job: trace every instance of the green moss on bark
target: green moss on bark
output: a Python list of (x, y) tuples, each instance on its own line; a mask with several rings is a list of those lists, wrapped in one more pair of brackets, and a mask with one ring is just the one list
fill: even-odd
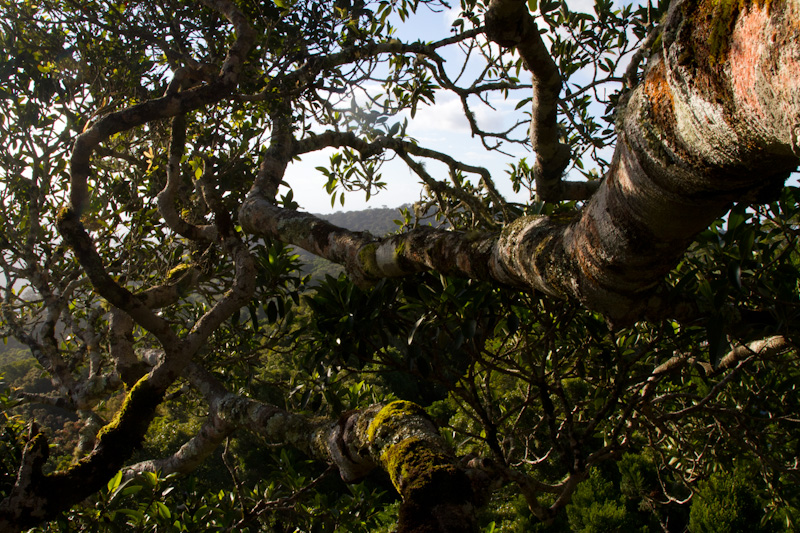
[(398, 533), (420, 533), (430, 531), (467, 532), (475, 530), (472, 486), (465, 473), (455, 465), (441, 442), (435, 436), (436, 429), (421, 406), (405, 401), (396, 401), (386, 405), (374, 416), (367, 430), (370, 446), (380, 453), (380, 461), (402, 498)]
[(427, 414), (419, 405), (406, 401), (394, 401), (383, 407), (374, 417), (367, 431), (367, 435), (370, 443), (374, 443), (379, 433), (384, 434), (395, 431), (398, 425), (404, 418), (420, 416), (427, 419)]
[(456, 532), (463, 533), (475, 530), (473, 502), (474, 498), (470, 482), (465, 473), (453, 465), (451, 458), (430, 441), (417, 438), (409, 438), (389, 447), (383, 454), (382, 461), (403, 500), (400, 510), (398, 533)]
[(119, 410), (112, 421), (101, 429), (97, 436), (98, 445), (123, 445), (119, 440), (140, 442), (148, 427), (156, 408), (161, 402), (163, 398), (163, 393), (156, 390), (148, 380), (148, 376), (144, 376), (132, 387)]
[[(453, 465), (451, 459), (428, 441), (418, 438), (409, 438), (389, 447), (382, 456), (382, 461), (394, 485), (405, 499), (419, 499), (424, 493), (434, 498), (449, 497), (458, 494), (463, 495), (463, 487), (459, 485), (453, 486), (449, 481), (455, 478), (457, 470)], [(445, 491), (447, 496), (440, 492)]]
[(157, 407), (162, 402), (163, 392), (154, 387), (145, 377), (138, 381), (130, 391), (113, 421), (100, 430), (95, 447), (89, 455), (76, 462), (67, 469), (48, 476), (42, 476), (32, 486), (31, 491), (38, 498), (30, 503), (30, 507), (23, 510), (14, 520), (24, 528), (32, 527), (54, 517), (102, 488), (107, 482), (122, 466), (142, 440)]
[(371, 243), (363, 246), (358, 250), (358, 258), (360, 267), (367, 277), (372, 278), (380, 278), (381, 274), (378, 267), (376, 257), (376, 252), (378, 245), (375, 243)]
[(163, 399), (163, 392), (155, 389), (145, 376), (132, 387), (122, 405), (112, 421), (101, 429), (98, 433), (95, 447), (91, 453), (74, 464), (66, 470), (53, 475), (54, 480), (98, 480), (104, 482), (119, 469), (141, 443), (157, 407)]

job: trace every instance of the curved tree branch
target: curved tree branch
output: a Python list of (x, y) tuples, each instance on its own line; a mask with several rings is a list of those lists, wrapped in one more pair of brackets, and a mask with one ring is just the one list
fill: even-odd
[(207, 105), (230, 93), (236, 85), (244, 60), (252, 45), (255, 35), (246, 18), (236, 6), (228, 0), (203, 0), (204, 4), (221, 12), (234, 26), (237, 36), (230, 48), (219, 75), (212, 83), (177, 93), (171, 93), (161, 98), (145, 102), (120, 111), (105, 115), (86, 130), (76, 139), (70, 161), (70, 204), (73, 211), (80, 215), (88, 205), (89, 193), (87, 180), (91, 173), (90, 157), (99, 144), (114, 134), (137, 127), (154, 120), (170, 118)]
[(540, 200), (554, 202), (562, 200), (567, 186), (561, 182), (562, 174), (571, 159), (570, 147), (560, 142), (557, 119), (558, 97), (562, 87), (562, 79), (557, 67), (542, 39), (539, 31), (524, 1), (512, 0), (492, 0), (486, 14), (486, 34), (489, 39), (503, 47), (514, 47), (533, 76), (532, 115), (529, 136), (536, 159), (533, 169), (537, 195)]

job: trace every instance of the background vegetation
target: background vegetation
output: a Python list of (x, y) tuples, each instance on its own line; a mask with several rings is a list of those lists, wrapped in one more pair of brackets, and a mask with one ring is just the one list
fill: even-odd
[[(266, 94), (266, 103), (240, 98), (186, 114), (185, 133), (193, 144), (178, 160), (176, 210), (194, 228), (218, 223), (241, 241), (257, 268), (253, 297), (216, 327), (192, 359), (232, 393), (311, 418), (339, 419), (344, 414), (398, 398), (422, 405), (479, 494), (479, 524), (485, 532), (572, 531), (777, 531), (799, 529), (800, 381), (797, 346), (800, 332), (800, 189), (790, 186), (742, 201), (698, 236), (660, 294), (676, 311), (673, 316), (615, 325), (574, 301), (431, 272), (364, 286), (276, 240), (246, 236), (237, 225), (236, 211), (259, 171), (260, 146), (285, 100), (261, 89), (292, 68), (305, 69), (310, 54), (325, 58), (380, 43), (395, 47), (391, 21), (412, 17), (417, 9), (441, 9), (440, 2), (370, 2), (327, 2), (284, 2), (240, 3), (260, 36), (240, 94)], [(179, 68), (193, 53), (220, 62), (237, 35), (216, 11), (178, 0), (154, 8), (150, 2), (0, 1), (0, 97), (6, 110), (0, 118), (0, 238), (3, 298), (0, 406), (0, 500), (11, 493), (24, 450), (39, 426), (50, 442), (46, 474), (64, 468), (91, 452), (98, 430), (115, 417), (128, 391), (124, 372), (147, 373), (161, 354), (155, 335), (133, 324), (127, 332), (138, 368), (124, 368), (114, 356), (116, 310), (94, 291), (81, 265), (56, 231), (56, 220), (69, 195), (71, 142), (106, 112), (170, 93)], [(355, 483), (343, 483), (335, 468), (246, 431), (236, 431), (189, 475), (119, 472), (104, 489), (34, 531), (165, 531), (388, 532), (396, 529), (400, 500), (386, 473), (374, 472)], [(158, 197), (167, 187), (175, 125), (155, 119), (137, 130), (116, 132), (98, 150), (89, 211), (82, 217), (111, 280), (135, 291), (167, 287), (179, 296), (156, 312), (174, 334), (185, 335), (222, 300), (235, 277), (235, 265), (221, 244), (182, 236), (163, 222)], [(666, 5), (616, 7), (599, 0), (591, 13), (572, 12), (567, 2), (528, 2), (551, 32), (549, 44), (566, 85), (559, 113), (563, 141), (571, 147), (571, 174), (595, 181), (609, 169), (605, 148), (615, 143), (615, 113), (626, 93), (620, 71), (657, 24)], [(381, 97), (362, 109), (331, 97), (374, 80), (369, 75), (337, 65), (325, 71), (326, 81), (291, 94), (299, 131), (328, 123), (371, 139), (407, 139), (400, 113), (415, 114), (448, 85), (431, 58), (396, 52), (386, 61)], [(468, 232), (493, 232), (522, 214), (543, 214), (568, 221), (584, 202), (537, 202), (525, 160), (514, 164), (508, 177), (518, 191), (531, 191), (529, 203), (497, 203), (489, 184), (453, 166), (446, 188), (417, 168), (428, 195), (419, 205), (326, 215), (333, 224), (381, 235), (431, 223)], [(170, 387), (130, 465), (175, 455), (209, 420), (209, 401), (185, 375)], [(345, 190), (379, 190), (379, 160), (344, 147), (325, 171), (333, 200)], [(503, 92), (531, 87), (520, 81), (521, 60), (504, 57), (477, 39), (461, 51), (481, 56), (488, 65), (477, 81)], [(484, 2), (462, 1), (453, 36), (480, 26)], [(480, 132), (485, 143), (526, 143), (508, 132)], [(291, 193), (282, 191), (275, 203), (288, 210), (296, 208)], [(211, 188), (202, 182), (211, 167), (219, 178)], [(575, 81), (592, 68), (593, 81)]]

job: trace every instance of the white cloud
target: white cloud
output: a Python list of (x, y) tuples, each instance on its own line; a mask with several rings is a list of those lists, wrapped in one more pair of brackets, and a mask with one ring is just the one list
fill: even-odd
[(449, 94), (439, 95), (435, 104), (430, 106), (422, 106), (418, 108), (415, 116), (412, 119), (409, 112), (409, 118), (410, 124), (409, 131), (413, 136), (416, 132), (429, 131), (469, 132), (469, 124), (463, 114), (460, 102), (454, 95)]
[[(461, 101), (455, 94), (442, 92), (437, 95), (437, 99), (435, 105), (419, 107), (413, 120), (408, 113), (409, 123), (409, 131), (412, 136), (429, 136), (422, 132), (436, 132), (445, 131), (451, 134), (471, 135), (471, 129)], [(499, 132), (504, 131), (514, 125), (519, 119), (524, 119), (523, 110), (516, 110), (517, 99), (504, 100), (498, 97), (492, 103), (494, 110), (476, 99), (469, 99), (470, 108), (480, 129), (489, 132)], [(520, 131), (518, 135), (524, 134)]]

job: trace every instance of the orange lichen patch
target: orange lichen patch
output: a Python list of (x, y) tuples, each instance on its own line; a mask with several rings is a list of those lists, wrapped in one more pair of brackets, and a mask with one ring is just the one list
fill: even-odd
[(658, 102), (669, 101), (670, 108), (672, 104), (672, 94), (666, 79), (664, 62), (660, 62), (649, 74), (645, 83), (645, 90), (652, 102)]
[(666, 69), (663, 62), (659, 62), (649, 73), (644, 83), (644, 91), (651, 105), (650, 110), (652, 114), (654, 125), (664, 134), (672, 137), (673, 132), (676, 121), (674, 110), (674, 104), (672, 90), (668, 83), (666, 76)]

